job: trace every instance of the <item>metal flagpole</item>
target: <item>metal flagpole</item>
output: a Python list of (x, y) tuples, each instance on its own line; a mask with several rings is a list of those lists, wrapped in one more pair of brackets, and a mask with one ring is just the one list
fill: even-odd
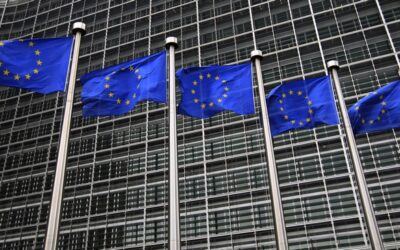
[(178, 193), (179, 181), (177, 159), (177, 142), (176, 119), (176, 100), (175, 67), (175, 49), (178, 45), (176, 37), (168, 37), (166, 40), (166, 46), (169, 51), (169, 250), (180, 250), (180, 222), (179, 199), (179, 191)]
[(361, 201), (364, 213), (372, 249), (377, 250), (384, 250), (383, 244), (374, 212), (371, 200), (370, 199), (368, 189), (360, 159), (357, 149), (355, 139), (347, 111), (340, 84), (338, 74), (339, 65), (338, 61), (328, 61), (327, 66), (331, 73), (336, 91), (341, 113), (343, 120), (343, 124), (347, 138), (349, 146), (355, 174), (357, 183), (361, 198)]
[(67, 155), (69, 140), (70, 124), (71, 120), (75, 86), (78, 60), (81, 38), (85, 33), (86, 24), (80, 22), (73, 23), (73, 29), (72, 31), (75, 36), (74, 43), (74, 47), (69, 79), (67, 98), (65, 104), (63, 121), (57, 161), (52, 198), (50, 208), (50, 212), (46, 237), (45, 246), (45, 250), (57, 250), (57, 244), (59, 225), (61, 210), (63, 192), (65, 171), (66, 167)]
[(254, 63), (256, 71), (259, 92), (263, 126), (264, 133), (264, 137), (266, 152), (266, 156), (268, 163), (268, 171), (270, 192), (271, 194), (272, 209), (274, 220), (275, 238), (278, 250), (287, 250), (288, 246), (283, 210), (281, 201), (281, 197), (280, 193), (278, 176), (275, 161), (272, 138), (270, 128), (267, 106), (266, 102), (260, 62), (262, 58), (262, 52), (259, 50), (253, 50), (251, 53), (251, 58)]

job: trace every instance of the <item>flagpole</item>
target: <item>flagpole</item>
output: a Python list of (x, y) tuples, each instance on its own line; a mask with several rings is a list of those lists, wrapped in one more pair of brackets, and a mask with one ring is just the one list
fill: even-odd
[(263, 80), (262, 75), (260, 62), (262, 58), (262, 52), (259, 50), (253, 50), (251, 53), (251, 58), (254, 63), (256, 71), (262, 116), (264, 139), (266, 151), (266, 156), (268, 163), (268, 170), (270, 193), (271, 197), (272, 209), (274, 220), (275, 237), (277, 248), (279, 250), (288, 250), (288, 243), (287, 241), (285, 224), (280, 192), (278, 176), (275, 161), (273, 146), (273, 142), (271, 134), (266, 101), (265, 96)]
[(72, 61), (70, 71), (69, 81), (66, 102), (65, 102), (63, 122), (58, 152), (57, 164), (55, 173), (54, 184), (50, 208), (50, 212), (46, 236), (45, 247), (46, 250), (57, 250), (57, 243), (61, 210), (63, 192), (64, 180), (66, 165), (69, 140), (70, 124), (72, 114), (77, 68), (81, 38), (85, 33), (86, 24), (80, 22), (73, 23), (73, 29), (72, 31), (75, 37), (74, 42), (74, 47)]
[(371, 200), (369, 195), (368, 188), (365, 178), (363, 169), (361, 163), (356, 144), (355, 139), (348, 114), (346, 106), (341, 89), (341, 88), (337, 71), (340, 67), (338, 61), (330, 61), (326, 64), (328, 68), (331, 72), (338, 99), (340, 109), (349, 146), (355, 174), (357, 183), (361, 198), (361, 201), (364, 213), (368, 231), (371, 244), (373, 250), (383, 250), (384, 248), (383, 244), (374, 212)]
[(168, 37), (166, 40), (166, 46), (169, 51), (169, 250), (180, 250), (180, 227), (179, 194), (178, 189), (179, 185), (179, 181), (177, 159), (177, 142), (176, 119), (176, 100), (175, 65), (175, 49), (178, 45), (176, 37)]

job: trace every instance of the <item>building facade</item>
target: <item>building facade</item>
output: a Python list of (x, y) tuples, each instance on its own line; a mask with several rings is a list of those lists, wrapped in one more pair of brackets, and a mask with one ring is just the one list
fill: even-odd
[[(368, 93), (398, 78), (399, 65), (396, 51), (400, 51), (400, 3), (394, 0), (128, 0), (4, 0), (0, 2), (0, 40), (65, 36), (71, 34), (72, 22), (81, 21), (87, 24), (87, 33), (82, 40), (77, 78), (88, 72), (163, 50), (167, 36), (177, 36), (179, 43), (176, 56), (177, 68), (198, 65), (243, 63), (249, 61), (251, 51), (258, 47), (263, 53), (262, 67), (266, 93), (283, 81), (327, 74), (326, 61), (337, 59), (342, 67), (339, 73), (346, 102), (349, 106)], [(81, 116), (82, 104), (80, 100), (81, 85), (78, 80), (76, 89), (59, 237), (59, 249), (166, 249), (168, 241), (168, 114), (167, 105), (143, 102), (127, 115), (115, 117), (85, 118)], [(182, 249), (275, 249), (275, 243), (263, 138), (259, 115), (241, 116), (226, 111), (212, 118), (203, 120), (177, 116), (181, 234)], [(291, 131), (274, 137), (275, 154), (289, 245), (291, 249), (371, 249), (344, 132), (339, 126), (322, 126), (315, 129)], [(52, 191), (64, 101), (64, 93), (42, 95), (19, 89), (1, 87), (0, 96), (0, 249), (43, 249)], [(387, 132), (357, 136), (357, 143), (376, 216), (386, 249), (400, 249), (400, 130), (392, 130)]]

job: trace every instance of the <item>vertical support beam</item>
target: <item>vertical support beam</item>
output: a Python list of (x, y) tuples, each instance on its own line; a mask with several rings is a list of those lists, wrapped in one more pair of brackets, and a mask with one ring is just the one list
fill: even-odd
[(281, 197), (280, 193), (278, 176), (275, 161), (273, 146), (273, 142), (270, 129), (269, 119), (266, 101), (265, 96), (263, 80), (262, 75), (260, 62), (262, 58), (262, 52), (259, 50), (253, 50), (251, 53), (251, 58), (254, 63), (256, 71), (259, 92), (263, 126), (264, 138), (266, 151), (266, 155), (268, 166), (269, 183), (272, 207), (272, 211), (274, 220), (274, 227), (276, 244), (278, 250), (288, 250), (288, 245), (283, 210), (281, 201)]
[(392, 38), (387, 24), (383, 13), (382, 10), (379, 0), (375, 0), (377, 7), (383, 23), (384, 25), (385, 30), (387, 34), (389, 42), (395, 57), (396, 63), (397, 61), (398, 71), (399, 76), (400, 74), (400, 60), (399, 60), (395, 45), (394, 46), (393, 40)]
[(77, 68), (81, 38), (85, 33), (86, 24), (77, 21), (73, 26), (73, 32), (75, 36), (74, 43), (74, 47), (69, 79), (68, 89), (66, 95), (67, 95), (64, 110), (64, 114), (59, 146), (55, 176), (49, 217), (45, 243), (45, 250), (57, 250), (57, 243), (61, 210), (63, 193), (65, 172), (66, 166), (69, 141), (70, 123), (71, 123), (72, 111), (76, 78)]
[(375, 250), (383, 250), (384, 248), (372, 204), (369, 194), (368, 189), (360, 159), (357, 149), (355, 139), (347, 111), (346, 105), (343, 96), (339, 80), (338, 73), (339, 65), (338, 61), (330, 61), (326, 64), (328, 68), (331, 73), (336, 91), (341, 114), (343, 119), (343, 124), (347, 138), (354, 169), (356, 180), (360, 194), (361, 201), (366, 222), (370, 240), (372, 249)]
[(176, 95), (175, 88), (176, 90), (175, 73), (175, 49), (178, 45), (176, 37), (168, 37), (166, 40), (166, 46), (169, 52), (169, 250), (180, 250), (180, 222), (179, 199), (179, 180), (177, 158), (177, 142), (176, 119)]

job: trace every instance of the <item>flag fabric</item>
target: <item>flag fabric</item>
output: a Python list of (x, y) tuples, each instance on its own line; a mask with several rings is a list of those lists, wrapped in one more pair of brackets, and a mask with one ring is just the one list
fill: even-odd
[(394, 128), (400, 128), (400, 80), (397, 80), (388, 84), (369, 94), (361, 99), (348, 110), (350, 120), (354, 134), (361, 134), (371, 132), (375, 132), (387, 130)]
[(58, 91), (64, 91), (67, 75), (73, 39), (69, 36), (64, 38), (36, 39), (25, 39), (0, 41), (0, 85), (4, 86), (22, 88), (34, 91), (39, 93), (46, 94)]
[(293, 81), (281, 84), (272, 90), (267, 97), (267, 101), (269, 116), (271, 131), (272, 135), (276, 135), (289, 130), (301, 128), (313, 128), (319, 125), (326, 124), (333, 125), (339, 123), (335, 102), (331, 87), (330, 76), (325, 76), (323, 77)]
[(166, 53), (164, 51), (152, 55), (140, 58), (120, 64), (99, 70), (91, 72), (81, 77), (83, 88), (81, 95), (83, 106), (83, 116), (99, 116), (120, 115), (128, 112), (134, 108), (136, 104), (140, 101), (148, 100), (161, 103), (166, 103)]
[(207, 118), (225, 110), (229, 110), (242, 115), (251, 114), (255, 114), (254, 107), (252, 83), (251, 64), (241, 64), (237, 65), (213, 66), (187, 68), (178, 70), (176, 75), (180, 83), (180, 87), (182, 95), (178, 110), (180, 114), (198, 118)]

